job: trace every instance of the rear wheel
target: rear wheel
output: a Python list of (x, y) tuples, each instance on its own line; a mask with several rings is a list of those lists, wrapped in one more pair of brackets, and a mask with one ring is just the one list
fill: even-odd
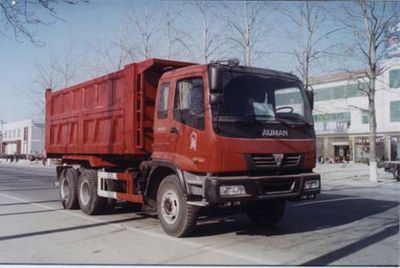
[(84, 170), (79, 178), (78, 189), (78, 196), (79, 204), (81, 209), (85, 214), (92, 215), (98, 214), (104, 211), (106, 207), (107, 203), (107, 198), (104, 198), (97, 195), (97, 174), (96, 170)]
[(278, 200), (271, 200), (260, 202), (251, 203), (248, 205), (246, 213), (248, 217), (255, 225), (260, 226), (271, 226), (275, 224), (280, 221), (283, 216), (285, 211), (286, 201), (280, 199)]
[(69, 168), (64, 170), (60, 177), (60, 198), (62, 205), (65, 209), (78, 209), (79, 207), (78, 196), (77, 192), (78, 190), (78, 182), (79, 174), (77, 170), (72, 168)]
[(157, 195), (157, 210), (161, 225), (164, 231), (171, 236), (180, 237), (187, 236), (191, 234), (196, 226), (198, 210), (198, 207), (187, 204), (180, 184), (176, 175), (169, 175), (161, 183)]

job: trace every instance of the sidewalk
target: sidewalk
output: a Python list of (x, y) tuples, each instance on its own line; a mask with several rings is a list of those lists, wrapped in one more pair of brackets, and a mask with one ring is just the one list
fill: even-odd
[(46, 166), (43, 165), (42, 161), (31, 161), (23, 159), (18, 161), (19, 162), (9, 162), (9, 161), (4, 159), (0, 159), (0, 164), (3, 165), (12, 166), (19, 167), (17, 166), (24, 167), (30, 167), (49, 168), (53, 168), (56, 166), (46, 164)]
[[(347, 181), (373, 183), (369, 181), (369, 166), (366, 164), (356, 163), (348, 164), (318, 164), (314, 170), (314, 172), (321, 174), (322, 180), (331, 181), (337, 181), (342, 180)], [(393, 177), (392, 173), (385, 172), (384, 169), (378, 168), (378, 183), (387, 182), (394, 182), (396, 181)]]

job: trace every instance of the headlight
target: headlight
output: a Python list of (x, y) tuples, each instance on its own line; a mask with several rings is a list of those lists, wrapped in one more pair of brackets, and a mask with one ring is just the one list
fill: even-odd
[(220, 196), (227, 196), (242, 195), (246, 194), (246, 191), (244, 186), (242, 185), (223, 185), (225, 186), (220, 186), (219, 190)]
[(318, 180), (309, 180), (307, 181), (306, 181), (304, 186), (304, 190), (308, 190), (319, 189), (320, 187), (320, 181)]

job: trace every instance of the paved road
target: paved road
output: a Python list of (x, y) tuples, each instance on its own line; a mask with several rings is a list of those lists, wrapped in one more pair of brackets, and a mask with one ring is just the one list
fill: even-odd
[(0, 164), (0, 263), (89, 264), (206, 264), (297, 265), (399, 265), (399, 202), (400, 184), (392, 180), (384, 180), (377, 185), (361, 180), (347, 180), (323, 178), (323, 192), (316, 202), (290, 203), (284, 218), (277, 227), (269, 230), (255, 229), (243, 214), (209, 219), (201, 219), (194, 237), (181, 239), (173, 238), (164, 234), (156, 218), (133, 212), (128, 208), (116, 209), (112, 214), (97, 216), (87, 216), (78, 211), (64, 211), (58, 200), (58, 189), (53, 187), (54, 170), (50, 168), (31, 167), (22, 165)]

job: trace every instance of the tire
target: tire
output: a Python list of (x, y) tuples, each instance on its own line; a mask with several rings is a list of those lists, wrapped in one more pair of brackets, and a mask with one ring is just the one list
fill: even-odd
[(183, 194), (182, 188), (176, 175), (169, 175), (160, 184), (157, 195), (157, 211), (163, 230), (168, 234), (175, 237), (182, 237), (190, 235), (193, 231), (196, 225), (198, 212), (199, 208), (195, 206), (189, 205), (186, 202), (186, 198)]
[(107, 198), (104, 198), (97, 195), (97, 170), (87, 169), (89, 170), (84, 170), (79, 178), (78, 189), (78, 198), (80, 207), (82, 212), (88, 215), (94, 215), (99, 214), (105, 211), (107, 204)]
[(64, 209), (72, 210), (73, 209), (79, 209), (78, 194), (78, 182), (79, 174), (77, 170), (72, 168), (68, 168), (63, 171), (60, 177), (60, 197), (61, 203)]
[(269, 227), (274, 225), (281, 220), (283, 216), (285, 211), (286, 201), (281, 199), (277, 200), (269, 200), (260, 202), (250, 203), (247, 208), (246, 213), (249, 219), (257, 226), (261, 227), (265, 226)]

